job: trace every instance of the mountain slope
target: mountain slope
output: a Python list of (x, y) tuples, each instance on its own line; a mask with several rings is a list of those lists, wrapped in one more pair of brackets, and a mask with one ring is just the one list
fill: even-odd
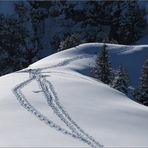
[[(110, 59), (112, 63), (113, 68), (116, 69), (120, 65), (124, 66), (128, 71), (129, 76), (131, 85), (135, 87), (136, 86), (138, 85), (140, 74), (141, 76), (142, 71), (142, 67), (145, 61), (148, 56), (148, 45), (138, 45), (136, 46), (132, 45), (132, 46), (113, 44), (107, 44), (107, 48), (109, 52), (110, 55)], [(75, 63), (73, 66), (73, 63), (67, 66), (69, 67), (69, 68), (79, 72), (86, 75), (90, 75), (90, 70), (94, 65), (94, 63), (96, 55), (102, 47), (103, 44), (101, 43), (90, 43), (86, 44), (82, 44), (78, 46), (62, 52), (55, 54), (54, 54), (35, 63), (30, 66), (30, 68), (42, 67), (47, 66), (50, 64), (55, 64), (69, 58), (73, 58), (73, 56), (79, 57), (80, 56), (85, 56), (85, 55), (89, 57), (90, 56), (86, 61), (83, 60), (78, 63), (80, 64)]]
[[(22, 147), (31, 146), (31, 147), (36, 146), (40, 147), (47, 146), (54, 147), (58, 146), (67, 147), (82, 147), (87, 146), (98, 147), (102, 145), (107, 146), (148, 146), (147, 138), (148, 134), (147, 123), (148, 125), (148, 108), (133, 101), (128, 98), (123, 94), (113, 89), (106, 85), (87, 76), (88, 75), (88, 71), (93, 64), (94, 60), (94, 56), (96, 52), (103, 44), (84, 44), (72, 49), (67, 50), (53, 55), (39, 61), (33, 64), (28, 68), (21, 71), (0, 77), (1, 90), (0, 95), (0, 109), (1, 107), (0, 116), (0, 146), (24, 146)], [(130, 59), (130, 55), (132, 58), (139, 57), (137, 63), (133, 70), (141, 66), (144, 60), (144, 55), (147, 54), (146, 46), (133, 46), (131, 49), (129, 46), (113, 45), (108, 45), (113, 58), (119, 62), (126, 65), (127, 61), (123, 60), (125, 57)]]

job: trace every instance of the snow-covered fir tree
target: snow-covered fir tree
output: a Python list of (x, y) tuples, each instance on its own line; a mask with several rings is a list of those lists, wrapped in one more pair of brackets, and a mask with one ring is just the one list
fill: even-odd
[(141, 80), (139, 88), (138, 88), (135, 90), (133, 95), (136, 100), (141, 103), (148, 106), (148, 59), (147, 59), (143, 67), (143, 73), (140, 79)]
[(127, 95), (128, 93), (128, 91), (129, 81), (127, 72), (121, 65), (115, 73), (114, 77), (114, 81), (113, 79), (111, 86), (116, 89)]
[(95, 66), (92, 71), (92, 76), (98, 79), (107, 84), (110, 84), (111, 80), (111, 63), (108, 56), (107, 46), (104, 42), (104, 44), (102, 48), (98, 54), (96, 59)]
[(67, 36), (65, 40), (60, 42), (60, 44), (58, 50), (59, 51), (61, 51), (69, 48), (74, 47), (82, 43), (81, 40), (80, 35), (77, 33)]

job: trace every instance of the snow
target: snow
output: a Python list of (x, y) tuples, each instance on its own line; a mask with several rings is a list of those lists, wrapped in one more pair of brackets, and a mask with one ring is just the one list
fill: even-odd
[[(121, 65), (122, 66), (128, 71), (130, 83), (131, 86), (136, 87), (138, 86), (139, 78), (141, 74), (142, 70), (142, 67), (148, 55), (148, 45), (141, 45), (133, 46), (135, 45), (129, 46), (125, 45), (113, 44), (106, 44), (108, 45), (107, 48), (109, 50), (110, 58), (113, 68), (116, 69)], [(86, 75), (90, 75), (90, 70), (94, 65), (95, 57), (98, 52), (101, 48), (103, 44), (101, 43), (88, 43), (86, 44), (82, 44), (80, 45), (65, 51), (59, 52), (61, 53), (54, 54), (39, 61), (31, 65), (30, 68), (34, 68), (47, 66), (50, 64), (55, 64), (65, 60), (65, 59), (69, 59), (73, 57), (73, 56), (77, 57), (78, 56), (88, 56), (88, 58), (86, 61), (85, 59), (77, 63), (77, 60), (73, 66), (73, 64), (67, 65), (69, 69), (72, 69), (76, 71)], [(90, 55), (90, 59), (89, 57)]]
[[(101, 43), (93, 43), (89, 44), (83, 44), (74, 48), (49, 56), (29, 66), (27, 69), (0, 77), (0, 97), (0, 145), (2, 147), (47, 147), (86, 147), (90, 146), (79, 138), (78, 137), (74, 138), (57, 130), (49, 124), (44, 123), (48, 120), (41, 121), (42, 114), (47, 119), (52, 121), (57, 124), (65, 130), (76, 136), (79, 131), (83, 138), (95, 145), (95, 143), (83, 134), (86, 133), (94, 139), (100, 144), (106, 147), (147, 147), (148, 143), (147, 139), (148, 133), (148, 108), (133, 101), (120, 92), (88, 76), (89, 70), (94, 65), (95, 55), (102, 45)], [(137, 81), (138, 71), (141, 67), (144, 61), (144, 57), (148, 55), (147, 46), (129, 46), (109, 44), (108, 45), (114, 67), (116, 67), (117, 62), (127, 67), (131, 77), (134, 77), (133, 81)], [(63, 109), (67, 112), (70, 117), (84, 132), (84, 133), (77, 130), (71, 132), (70, 125), (66, 126), (63, 122), (70, 123), (62, 110), (60, 110), (56, 97)], [(27, 109), (24, 104), (29, 102), (34, 109), (31, 107)], [(75, 127), (71, 121), (71, 128)], [(41, 115), (40, 115), (34, 112), (37, 110)], [(59, 112), (54, 112), (56, 108)], [(37, 69), (33, 71), (28, 69)], [(24, 102), (26, 98), (28, 102)], [(62, 121), (60, 117), (64, 117)], [(52, 88), (49, 84), (48, 83), (52, 84)], [(136, 61), (133, 59), (139, 59)]]

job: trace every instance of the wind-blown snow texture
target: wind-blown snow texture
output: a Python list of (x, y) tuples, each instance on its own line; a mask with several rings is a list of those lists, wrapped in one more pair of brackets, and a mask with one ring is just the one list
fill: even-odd
[[(102, 46), (102, 44), (97, 43), (95, 44), (84, 44), (76, 47), (53, 55), (43, 59), (33, 64), (28, 68), (21, 71), (0, 77), (0, 88), (1, 86), (0, 99), (0, 146), (24, 146), (22, 147), (31, 146), (47, 146), (54, 147), (58, 146), (67, 147), (85, 147), (90, 146), (94, 147), (107, 146), (135, 146), (139, 147), (148, 146), (147, 135), (148, 137), (148, 131), (147, 127), (148, 123), (148, 108), (133, 101), (128, 98), (123, 94), (113, 89), (106, 85), (87, 76), (89, 73), (89, 69), (93, 66), (96, 53)], [(128, 69), (133, 85), (137, 85), (139, 73), (138, 71), (142, 66), (144, 59), (148, 55), (147, 46), (128, 46), (108, 44), (109, 49), (114, 67), (120, 64), (124, 65)]]

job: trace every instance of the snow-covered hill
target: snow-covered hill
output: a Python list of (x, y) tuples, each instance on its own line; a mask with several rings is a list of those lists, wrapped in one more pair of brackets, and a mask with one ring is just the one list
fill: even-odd
[[(88, 147), (86, 146), (98, 147), (102, 145), (113, 147), (126, 146), (141, 147), (148, 146), (147, 135), (148, 137), (148, 108), (133, 101), (128, 98), (123, 94), (96, 80), (88, 76), (90, 68), (93, 66), (96, 53), (102, 45), (101, 43), (97, 43), (93, 44), (84, 44), (76, 47), (53, 55), (43, 59), (31, 65), (27, 69), (0, 77), (0, 97), (0, 147), (6, 147), (10, 146), (17, 147), (21, 147), (34, 146), (39, 147), (44, 146), (57, 147)], [(133, 85), (137, 85), (139, 74), (139, 70), (142, 66), (144, 60), (148, 54), (147, 46), (129, 46), (108, 44), (114, 67), (120, 64), (124, 65), (128, 70)]]
[[(107, 44), (107, 48), (109, 52), (111, 63), (112, 61), (112, 66), (115, 70), (116, 69), (121, 65), (124, 66), (127, 70), (129, 75), (130, 81), (130, 85), (134, 86), (134, 87), (138, 85), (140, 75), (142, 74), (142, 67), (145, 61), (148, 56), (148, 45), (144, 45), (130, 46), (114, 44)], [(85, 44), (82, 44), (78, 46), (62, 52), (55, 54), (54, 54), (39, 61), (31, 65), (30, 68), (32, 68), (37, 67), (35, 68), (47, 66), (51, 64), (56, 64), (60, 62), (70, 58), (82, 56), (82, 57), (86, 55), (86, 56), (91, 57), (84, 60), (83, 60), (79, 62), (77, 60), (76, 64), (68, 64), (68, 67), (73, 70), (89, 76), (90, 74), (90, 70), (94, 65), (94, 63), (96, 55), (102, 47), (104, 45), (101, 43), (89, 43)], [(75, 69), (75, 65), (77, 66)]]

